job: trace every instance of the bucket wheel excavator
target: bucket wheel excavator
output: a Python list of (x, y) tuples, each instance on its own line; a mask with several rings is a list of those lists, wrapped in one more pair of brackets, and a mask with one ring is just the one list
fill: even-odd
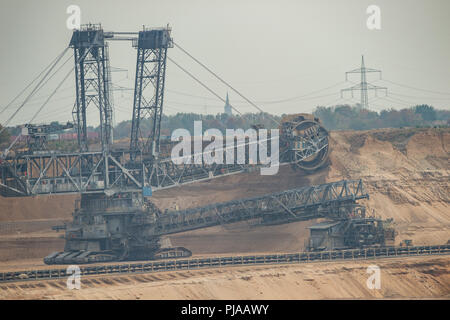
[(282, 117), (280, 128), (280, 146), (281, 162), (288, 162), (292, 163), (293, 167), (297, 167), (307, 172), (312, 172), (326, 165), (329, 153), (329, 136), (328, 132), (321, 124), (320, 119), (310, 114), (295, 114)]
[[(358, 200), (368, 197), (361, 181), (341, 181), (323, 185), (284, 191), (274, 194), (209, 205), (204, 207), (162, 213), (148, 198), (154, 191), (228, 175), (247, 172), (261, 164), (197, 164), (193, 161), (189, 163), (175, 164), (160, 151), (160, 135), (164, 96), (167, 50), (173, 46), (170, 27), (146, 29), (136, 32), (104, 32), (100, 25), (85, 25), (74, 31), (69, 46), (73, 49), (75, 60), (76, 103), (72, 112), (79, 150), (75, 152), (42, 151), (10, 155), (5, 151), (0, 161), (0, 195), (7, 197), (21, 197), (38, 195), (79, 193), (81, 198), (76, 203), (72, 222), (56, 229), (65, 229), (65, 246), (63, 252), (54, 252), (43, 259), (46, 264), (75, 264), (120, 260), (153, 259), (190, 256), (191, 252), (186, 248), (166, 246), (161, 238), (167, 235), (184, 231), (247, 220), (256, 220), (262, 223), (285, 223), (322, 217), (341, 221), (352, 218)], [(130, 147), (126, 150), (115, 150), (112, 146), (112, 101), (108, 43), (112, 41), (131, 41), (137, 53)], [(309, 172), (319, 169), (327, 164), (329, 149), (328, 133), (317, 118), (306, 114), (297, 114), (284, 117), (280, 125), (280, 165), (289, 164)], [(89, 150), (87, 127), (87, 110), (93, 108), (99, 111), (101, 150)], [(150, 121), (150, 130), (143, 130), (143, 119)]]

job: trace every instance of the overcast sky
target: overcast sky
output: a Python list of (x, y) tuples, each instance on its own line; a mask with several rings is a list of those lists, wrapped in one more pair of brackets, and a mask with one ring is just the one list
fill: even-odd
[[(378, 111), (384, 108), (401, 108), (420, 103), (429, 103), (440, 109), (450, 109), (450, 1), (446, 0), (283, 0), (274, 1), (254, 0), (217, 0), (74, 1), (36, 1), (2, 0), (0, 4), (0, 31), (1, 35), (0, 68), (0, 110), (68, 45), (72, 33), (66, 26), (66, 8), (73, 3), (81, 7), (81, 23), (101, 23), (105, 31), (138, 31), (143, 26), (164, 26), (170, 24), (174, 40), (268, 112), (276, 114), (302, 112), (311, 112), (316, 106), (359, 102), (359, 92), (340, 98), (340, 89), (352, 86), (359, 81), (358, 75), (349, 76), (352, 82), (345, 82), (345, 72), (360, 67), (361, 55), (365, 54), (366, 66), (383, 71), (383, 81), (373, 74), (367, 79), (374, 84), (389, 87), (387, 99), (381, 91), (376, 98), (372, 92), (368, 101), (371, 109)], [(165, 113), (172, 114), (178, 112), (216, 113), (223, 112), (223, 103), (189, 78), (172, 63), (168, 62), (166, 85)], [(112, 73), (113, 82), (120, 86), (132, 88), (134, 84), (136, 50), (128, 43), (110, 43), (111, 66), (128, 70)], [(51, 102), (40, 113), (35, 122), (71, 120), (71, 111), (74, 101), (74, 75), (71, 75)], [(224, 97), (228, 89), (175, 48), (169, 50), (169, 55)], [(57, 82), (52, 83), (15, 117), (11, 124), (26, 123), (63, 76), (64, 71)], [(132, 102), (132, 91), (115, 91), (116, 122), (131, 118)], [(366, 9), (373, 3), (381, 8), (381, 30), (369, 30), (366, 25), (367, 16)], [(229, 90), (231, 103), (242, 112), (257, 111)], [(18, 103), (0, 115), (0, 123), (4, 123)], [(93, 123), (97, 118), (97, 112), (93, 109), (89, 113)], [(62, 70), (69, 70), (73, 64), (73, 57)], [(264, 103), (284, 99), (290, 100), (282, 103)]]

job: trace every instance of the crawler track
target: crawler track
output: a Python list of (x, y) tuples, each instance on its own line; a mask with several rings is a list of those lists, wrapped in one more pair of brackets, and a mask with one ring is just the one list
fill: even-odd
[[(169, 260), (144, 262), (127, 264), (105, 265), (101, 265), (80, 267), (81, 276), (93, 275), (147, 273), (180, 270), (184, 270), (249, 265), (258, 265), (319, 262), (323, 261), (356, 260), (374, 259), (392, 257), (415, 256), (444, 255), (450, 254), (450, 245), (436, 245), (434, 246), (394, 247), (359, 249), (343, 250), (319, 252), (306, 252), (283, 254), (251, 255), (243, 256), (231, 256), (204, 258)], [(60, 279), (68, 277), (70, 274), (65, 269), (54, 269), (23, 271), (7, 272), (0, 273), (0, 283), (26, 281)]]

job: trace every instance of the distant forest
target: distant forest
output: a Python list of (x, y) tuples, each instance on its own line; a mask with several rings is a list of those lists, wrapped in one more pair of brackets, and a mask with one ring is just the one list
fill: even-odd
[[(450, 110), (439, 110), (427, 105), (420, 105), (400, 110), (384, 110), (380, 112), (360, 109), (358, 105), (354, 106), (346, 105), (338, 105), (331, 107), (317, 107), (313, 113), (318, 116), (327, 130), (365, 130), (381, 128), (424, 127), (446, 127), (450, 125)], [(193, 133), (194, 120), (202, 120), (203, 131), (210, 128), (216, 128), (224, 132), (226, 128), (233, 129), (240, 128), (247, 129), (256, 124), (261, 124), (266, 128), (276, 128), (277, 124), (272, 119), (272, 118), (279, 122), (281, 117), (268, 114), (269, 113), (249, 113), (241, 115), (234, 115), (230, 116), (225, 114), (209, 115), (204, 115), (192, 113), (178, 113), (175, 115), (163, 115), (161, 127), (163, 128), (161, 134), (168, 136), (177, 128), (184, 128)], [(131, 121), (123, 121), (116, 126), (114, 130), (114, 136), (116, 140), (130, 136), (131, 126)], [(149, 121), (143, 121), (143, 131), (150, 130)]]
[[(315, 109), (314, 115), (321, 119), (322, 124), (329, 130), (365, 130), (383, 128), (422, 127), (450, 127), (450, 110), (440, 110), (428, 105), (420, 105), (400, 110), (389, 109), (379, 112), (362, 109), (358, 105), (354, 106), (346, 105), (338, 105), (330, 107), (324, 107), (320, 106)], [(194, 121), (201, 120), (203, 129), (216, 128), (220, 130), (241, 128), (246, 130), (253, 125), (259, 124), (269, 129), (277, 127), (281, 117), (263, 113), (251, 113), (230, 116), (226, 114), (206, 115), (191, 113), (178, 113), (174, 115), (163, 115), (161, 126), (161, 134), (163, 138), (169, 136), (175, 129), (184, 128), (189, 130), (193, 134)], [(130, 138), (131, 121), (124, 121), (117, 124), (114, 129), (114, 139)], [(20, 133), (20, 129), (16, 127), (3, 131), (0, 135), (0, 148), (8, 143), (11, 135), (16, 135)], [(144, 134), (148, 134), (150, 126), (150, 120), (145, 120), (141, 123)], [(98, 128), (89, 127), (89, 131), (98, 131)]]
[(359, 106), (339, 105), (332, 107), (317, 107), (314, 114), (321, 119), (324, 126), (330, 130), (365, 130), (383, 128), (420, 127), (445, 127), (450, 125), (450, 110), (438, 110), (428, 105), (419, 105), (409, 108), (398, 110), (391, 109), (378, 112), (357, 108)]
[[(203, 130), (214, 128), (221, 130), (224, 134), (226, 129), (234, 129), (241, 128), (245, 130), (256, 124), (261, 124), (266, 128), (276, 128), (277, 124), (280, 120), (279, 116), (271, 115), (267, 113), (260, 113), (256, 114), (252, 113), (248, 113), (241, 115), (234, 115), (230, 116), (224, 113), (215, 115), (204, 115), (193, 113), (178, 113), (175, 115), (163, 115), (161, 123), (161, 135), (166, 136), (170, 136), (175, 129), (182, 128), (187, 129), (192, 135), (194, 132), (194, 121), (202, 121), (202, 126)], [(130, 136), (131, 128), (131, 120), (120, 122), (114, 129), (114, 138), (117, 139), (125, 138)], [(150, 121), (147, 120), (141, 123), (141, 128), (143, 132), (148, 132), (150, 129)], [(274, 118), (277, 122), (273, 121)]]

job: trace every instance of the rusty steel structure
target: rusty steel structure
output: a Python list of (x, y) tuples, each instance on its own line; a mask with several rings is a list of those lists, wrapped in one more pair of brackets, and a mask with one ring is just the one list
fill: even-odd
[[(239, 266), (248, 266), (309, 263), (317, 262), (351, 260), (363, 260), (381, 258), (394, 258), (414, 256), (441, 256), (450, 254), (450, 244), (444, 245), (435, 245), (399, 247), (368, 248), (314, 252), (276, 253), (261, 255), (247, 255), (193, 258), (189, 259), (175, 259), (163, 261), (153, 261), (133, 263), (110, 264), (89, 266), (80, 267), (80, 276), (133, 274), (152, 273), (183, 270), (193, 270), (211, 268), (217, 268)], [(0, 272), (0, 283), (25, 282), (27, 281), (65, 279), (72, 274), (66, 268), (54, 269), (23, 270), (19, 271)]]
[(328, 160), (329, 150), (329, 141), (328, 132), (321, 124), (320, 119), (309, 114), (296, 114), (283, 117), (281, 121), (280, 130), (280, 145), (281, 151), (280, 157), (282, 162), (291, 162), (294, 168), (300, 168), (307, 172), (312, 172), (324, 166)]
[[(327, 218), (336, 221), (347, 221), (352, 218), (358, 205), (357, 201), (368, 197), (361, 180), (336, 182), (302, 188), (180, 211), (162, 212), (147, 198), (153, 191), (254, 170), (263, 166), (259, 163), (208, 164), (191, 161), (176, 163), (160, 152), (161, 117), (163, 113), (167, 52), (173, 45), (170, 28), (144, 28), (138, 32), (105, 32), (100, 25), (86, 25), (74, 31), (69, 46), (74, 49), (76, 100), (73, 115), (77, 133), (79, 150), (75, 152), (35, 151), (3, 156), (0, 161), (0, 195), (8, 197), (77, 193), (81, 195), (76, 204), (72, 223), (54, 229), (65, 229), (65, 251), (50, 254), (43, 260), (48, 264), (84, 263), (121, 260), (152, 259), (189, 256), (191, 252), (185, 248), (164, 247), (161, 243), (161, 237), (178, 232), (241, 221), (256, 220), (260, 224), (287, 223), (306, 219)], [(130, 41), (137, 52), (130, 149), (116, 151), (112, 147), (112, 115), (113, 111), (108, 41)], [(308, 173), (327, 165), (329, 149), (328, 133), (317, 118), (304, 114), (297, 114), (283, 118), (280, 124), (280, 165), (292, 165)], [(99, 111), (101, 150), (90, 150), (87, 138), (86, 109), (94, 107)], [(141, 124), (148, 119), (151, 125), (149, 133), (145, 134)], [(378, 236), (376, 245), (384, 245), (384, 238)], [(360, 216), (361, 220), (370, 223), (365, 217)]]
[[(125, 190), (131, 192), (141, 192), (145, 187), (157, 190), (179, 185), (253, 170), (259, 164), (199, 164), (194, 161), (175, 165), (170, 157), (161, 158), (159, 154), (160, 148), (160, 130), (163, 105), (167, 50), (173, 46), (170, 28), (145, 28), (138, 32), (105, 32), (100, 25), (88, 24), (74, 31), (69, 46), (74, 49), (75, 67), (76, 101), (73, 114), (78, 140), (79, 152), (44, 152), (20, 154), (5, 157), (0, 164), (0, 195), (5, 196), (29, 196), (41, 194), (70, 193), (115, 193)], [(130, 149), (118, 151), (111, 150), (112, 124), (112, 107), (111, 82), (108, 47), (108, 41), (129, 41), (137, 51), (135, 82)], [(281, 129), (283, 146), (280, 155), (281, 165), (292, 163), (307, 171), (311, 171), (325, 165), (328, 155), (328, 133), (316, 119), (302, 115), (282, 123)], [(89, 150), (87, 138), (86, 110), (95, 106), (99, 110), (100, 131), (102, 150)], [(151, 129), (148, 136), (144, 136), (140, 125), (144, 119), (150, 119)]]
[(100, 25), (90, 25), (83, 26), (80, 30), (74, 30), (69, 46), (73, 48), (75, 61), (76, 103), (73, 112), (73, 116), (74, 120), (77, 125), (77, 134), (80, 151), (88, 151), (87, 130), (87, 118), (86, 113), (89, 106), (96, 107), (99, 111), (100, 134), (103, 149), (105, 149), (112, 143), (112, 112), (110, 88), (109, 55), (107, 42), (105, 42), (103, 30)]
[[(137, 57), (134, 98), (133, 109), (130, 148), (133, 157), (138, 152), (151, 153), (152, 157), (157, 157), (159, 153), (160, 143), (160, 139), (161, 119), (163, 111), (164, 89), (165, 82), (167, 49), (173, 46), (169, 28), (153, 29), (144, 29), (145, 30), (139, 32), (137, 39), (133, 40), (133, 45), (137, 50)], [(151, 133), (148, 139), (142, 135), (140, 126), (141, 120), (147, 117), (151, 119)]]
[(262, 196), (212, 204), (202, 207), (163, 213), (150, 202), (133, 193), (123, 194), (113, 198), (105, 196), (100, 199), (97, 195), (83, 194), (74, 214), (73, 222), (65, 227), (66, 231), (65, 235), (66, 243), (64, 252), (54, 252), (43, 260), (48, 264), (63, 264), (101, 262), (119, 260), (133, 260), (191, 256), (191, 252), (185, 248), (164, 248), (161, 244), (161, 237), (190, 230), (237, 222), (257, 219), (259, 223), (285, 223), (320, 218), (347, 220), (353, 212), (358, 200), (368, 198), (361, 180), (346, 180), (327, 184), (305, 187)]

